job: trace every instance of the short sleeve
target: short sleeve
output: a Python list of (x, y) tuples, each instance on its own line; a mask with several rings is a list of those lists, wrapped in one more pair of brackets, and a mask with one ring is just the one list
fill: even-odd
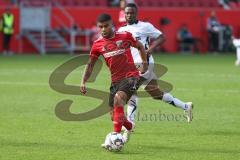
[(147, 23), (146, 29), (146, 33), (150, 38), (154, 38), (155, 39), (159, 37), (161, 34), (162, 36), (162, 32), (160, 31), (156, 28), (150, 23)]
[(90, 52), (90, 58), (97, 58), (101, 55), (100, 54), (96, 46), (96, 44), (93, 44), (93, 45)]
[(126, 32), (127, 34), (127, 39), (131, 42), (132, 46), (136, 46), (137, 45), (137, 41), (135, 37), (133, 37), (133, 36), (130, 32)]

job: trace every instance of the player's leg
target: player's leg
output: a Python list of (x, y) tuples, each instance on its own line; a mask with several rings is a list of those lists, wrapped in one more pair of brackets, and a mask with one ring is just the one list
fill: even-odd
[[(135, 118), (135, 114), (137, 110), (138, 100), (138, 98), (136, 94), (134, 94), (134, 96), (133, 94), (129, 100), (128, 99), (127, 108), (127, 113), (126, 117), (128, 121), (132, 123), (135, 128), (135, 122), (134, 124)], [(122, 130), (122, 131), (126, 131), (126, 129), (123, 125)], [(133, 132), (133, 127), (132, 130)]]
[[(130, 87), (129, 88), (128, 81), (129, 80), (125, 79), (120, 82), (114, 85), (111, 85), (110, 89), (109, 100), (109, 104), (111, 120), (114, 121), (113, 118), (114, 120), (114, 109), (116, 105), (119, 106), (124, 106), (125, 103), (126, 105), (126, 101), (130, 99), (129, 98), (132, 94), (131, 90), (130, 92), (128, 91)], [(126, 97), (127, 98), (123, 99), (121, 103), (120, 104), (116, 104), (118, 103), (117, 98), (116, 98), (118, 90), (119, 91), (125, 92), (124, 93)], [(123, 123), (123, 125), (127, 125), (126, 128), (130, 129), (132, 129), (128, 127), (128, 124), (130, 124), (126, 122), (127, 123)], [(127, 120), (124, 115), (125, 122), (126, 120)]]
[(236, 66), (240, 66), (240, 40), (238, 39), (233, 38), (232, 44), (233, 42), (233, 44), (236, 48), (236, 59), (235, 64)]
[(118, 91), (115, 95), (114, 97), (114, 101), (113, 116), (114, 132), (120, 133), (121, 131), (121, 129), (123, 125), (125, 117), (124, 116), (124, 103), (126, 102), (127, 98), (127, 97), (126, 93), (122, 91)]
[[(127, 117), (128, 121), (130, 121), (133, 125), (135, 128), (135, 122), (134, 124), (135, 118), (135, 117), (138, 105), (138, 97), (136, 93), (135, 94), (134, 93), (128, 101), (127, 108)], [(142, 85), (144, 82), (145, 80), (146, 82), (146, 78), (142, 77), (141, 76), (139, 80), (138, 78), (136, 85), (137, 85), (137, 90), (138, 88), (138, 87)]]
[[(111, 119), (113, 122), (114, 128), (114, 132), (116, 132), (120, 133), (121, 130), (118, 129), (123, 126), (123, 125), (127, 127), (125, 128), (131, 129), (132, 125), (130, 122), (126, 122), (126, 117), (125, 119), (124, 114), (123, 107), (126, 102), (127, 96), (123, 91), (117, 91), (118, 87), (119, 86), (115, 86), (111, 85), (110, 89), (109, 100), (109, 107)], [(106, 149), (107, 149), (111, 146), (110, 135), (111, 134), (108, 134), (105, 139), (104, 143), (101, 146)]]
[(240, 66), (240, 46), (238, 46), (237, 49), (237, 59), (235, 63), (236, 66)]
[(186, 103), (185, 103), (178, 99), (173, 97), (170, 93), (165, 93), (160, 90), (158, 85), (157, 80), (153, 79), (152, 79), (145, 88), (145, 89), (154, 99), (159, 100), (163, 100), (163, 101), (172, 105), (180, 108), (185, 109), (187, 108)]
[(7, 44), (8, 38), (7, 34), (3, 34), (3, 54), (6, 55), (7, 55), (7, 46), (8, 48)]
[[(114, 85), (112, 83), (110, 87), (109, 100), (109, 110), (110, 116), (112, 123), (114, 120), (113, 121), (114, 103), (114, 99), (115, 95), (117, 92), (119, 85), (118, 87), (118, 83)], [(109, 149), (107, 148), (111, 145), (110, 136), (112, 134), (108, 134), (106, 137), (104, 142), (101, 146), (106, 149)]]
[(193, 108), (192, 102), (188, 102), (186, 103), (177, 98), (173, 97), (170, 93), (165, 93), (160, 90), (157, 81), (158, 80), (152, 79), (147, 85), (145, 88), (145, 89), (153, 98), (157, 100), (161, 100), (173, 106), (183, 109), (186, 113), (188, 120), (188, 122), (192, 121), (192, 106)]
[(110, 88), (109, 99), (109, 111), (112, 122), (113, 120), (113, 115), (114, 101), (114, 97), (116, 93), (117, 89), (116, 91), (116, 86), (115, 86), (111, 84)]
[(121, 131), (122, 126), (123, 126), (127, 129), (123, 134), (123, 139), (124, 143), (128, 142), (129, 140), (130, 135), (132, 131), (133, 125), (133, 124), (126, 119), (124, 115), (124, 109), (123, 107), (125, 103), (129, 98), (127, 94), (123, 91), (118, 91), (115, 96), (114, 99), (113, 119), (114, 127), (114, 132), (120, 133)]
[(138, 102), (138, 98), (136, 94), (135, 94), (133, 95), (132, 95), (128, 102), (127, 107), (127, 118), (129, 122), (130, 120), (130, 122), (134, 123), (135, 118), (135, 114), (137, 110)]
[[(122, 84), (124, 85), (121, 85), (119, 90), (120, 90), (124, 91), (127, 95), (127, 102), (129, 102), (131, 97), (136, 94), (136, 90), (137, 90), (140, 84), (140, 82), (138, 78), (130, 77), (132, 78), (127, 78), (127, 81)], [(126, 119), (127, 120), (125, 120), (123, 125), (126, 129), (123, 134), (124, 143), (128, 142), (130, 138), (130, 136), (132, 132), (134, 127), (134, 123), (133, 123), (130, 121)], [(133, 111), (133, 115), (134, 117), (134, 113)], [(130, 114), (130, 111), (129, 112)]]

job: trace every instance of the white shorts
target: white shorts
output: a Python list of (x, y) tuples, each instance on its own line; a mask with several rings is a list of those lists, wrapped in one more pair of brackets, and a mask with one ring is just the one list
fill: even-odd
[(149, 59), (149, 64), (148, 69), (144, 74), (140, 74), (140, 76), (144, 78), (145, 79), (147, 79), (142, 83), (141, 88), (145, 89), (144, 88), (149, 84), (150, 81), (154, 79), (156, 80), (158, 79), (155, 73), (154, 72), (154, 61), (152, 56), (150, 56)]
[[(154, 60), (152, 54), (149, 58), (149, 64), (147, 72), (143, 73), (145, 74), (140, 74), (140, 76), (146, 79), (141, 86), (141, 88), (143, 88), (144, 89), (152, 79), (158, 79), (155, 73), (154, 72)], [(136, 68), (141, 68), (142, 66), (142, 60), (140, 55), (137, 49), (135, 48), (131, 48), (131, 52), (134, 62), (136, 66)]]

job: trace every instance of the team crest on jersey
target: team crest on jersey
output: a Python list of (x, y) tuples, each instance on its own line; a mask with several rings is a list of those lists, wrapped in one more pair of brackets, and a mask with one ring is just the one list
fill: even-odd
[(116, 43), (119, 49), (120, 47), (121, 46), (123, 41), (121, 40), (117, 41), (116, 42)]
[(131, 42), (129, 41), (122, 41), (120, 45), (119, 46), (120, 49), (126, 49), (130, 48), (131, 44)]

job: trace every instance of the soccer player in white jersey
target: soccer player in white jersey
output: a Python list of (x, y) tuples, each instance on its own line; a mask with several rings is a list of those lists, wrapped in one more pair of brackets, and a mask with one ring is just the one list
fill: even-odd
[[(145, 46), (146, 51), (148, 58), (149, 63), (148, 72), (142, 75), (140, 75), (146, 79), (145, 83), (145, 89), (154, 99), (161, 100), (174, 106), (183, 109), (186, 115), (188, 123), (189, 122), (191, 122), (193, 117), (192, 114), (192, 110), (193, 106), (192, 102), (188, 102), (186, 103), (174, 97), (169, 93), (165, 93), (161, 91), (160, 91), (156, 76), (153, 71), (154, 65), (154, 60), (152, 55), (151, 54), (154, 49), (165, 41), (165, 39), (162, 32), (157, 29), (150, 23), (137, 20), (137, 7), (134, 3), (131, 3), (127, 4), (124, 11), (125, 11), (125, 16), (127, 24), (119, 29), (119, 31), (127, 31), (131, 33), (138, 40)], [(137, 95), (133, 95), (129, 101), (128, 100), (127, 116), (128, 120), (132, 122), (134, 125), (134, 117), (138, 103), (138, 100)], [(138, 56), (138, 51), (131, 47), (131, 51), (134, 61), (135, 64), (140, 64), (141, 62), (141, 57)], [(151, 45), (150, 44), (150, 39), (155, 39)]]
[(232, 37), (233, 41), (233, 45), (237, 48), (236, 49), (237, 54), (236, 52), (237, 56), (237, 59), (235, 63), (236, 66), (240, 66), (240, 39), (235, 39), (237, 38)]

